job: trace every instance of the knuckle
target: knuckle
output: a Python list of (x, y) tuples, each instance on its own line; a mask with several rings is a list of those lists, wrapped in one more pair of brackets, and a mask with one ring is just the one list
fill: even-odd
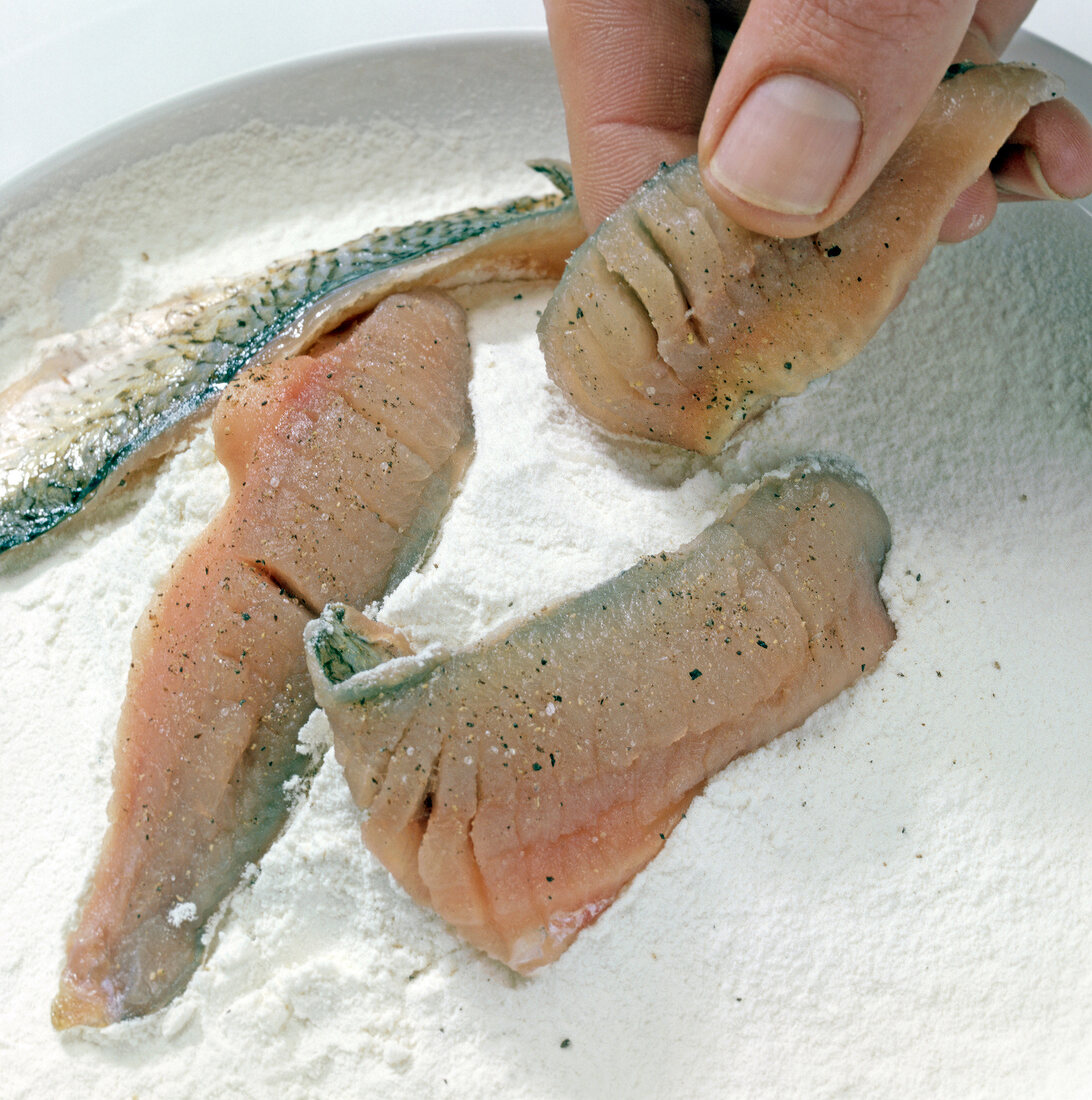
[(892, 43), (909, 44), (936, 36), (938, 25), (949, 23), (955, 8), (961, 7), (960, 0), (814, 0), (797, 5), (793, 29), (798, 36), (807, 36), (813, 44), (829, 45), (842, 52), (846, 47), (864, 49), (888, 46)]

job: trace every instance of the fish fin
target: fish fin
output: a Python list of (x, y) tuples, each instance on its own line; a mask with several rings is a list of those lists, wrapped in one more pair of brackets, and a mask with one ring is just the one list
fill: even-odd
[(566, 199), (574, 195), (572, 174), (570, 165), (566, 162), (556, 159), (544, 158), (528, 161), (528, 167), (546, 176), (557, 188)]

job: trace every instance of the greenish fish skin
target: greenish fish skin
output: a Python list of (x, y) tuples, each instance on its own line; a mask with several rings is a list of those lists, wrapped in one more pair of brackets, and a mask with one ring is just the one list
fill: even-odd
[[(496, 279), (559, 277), (567, 258), (584, 237), (567, 167), (553, 160), (531, 163), (557, 187), (559, 194), (520, 198), (489, 208), (474, 208), (401, 228), (378, 230), (335, 248), (277, 264), (187, 317), (183, 325), (100, 376), (93, 385), (66, 390), (39, 409), (28, 408), (18, 439), (0, 447), (8, 452), (0, 488), (0, 553), (39, 537), (79, 511), (103, 487), (158, 440), (208, 406), (239, 371), (251, 365), (298, 353), (316, 338), (393, 293), (424, 285), (447, 287)], [(34, 387), (17, 400), (34, 403)]]

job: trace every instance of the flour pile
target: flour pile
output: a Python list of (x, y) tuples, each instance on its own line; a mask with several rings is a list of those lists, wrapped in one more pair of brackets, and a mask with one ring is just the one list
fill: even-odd
[[(55, 1034), (48, 1023), (64, 942), (105, 825), (115, 724), (128, 669), (130, 632), (162, 571), (217, 510), (227, 490), (206, 429), (67, 528), (0, 560), (3, 744), (2, 1044), (6, 1095), (67, 1097), (466, 1096), (484, 1097), (1075, 1096), (1092, 1075), (1092, 949), (1088, 935), (1092, 696), (1092, 566), (1085, 500), (1092, 477), (1091, 223), (1077, 209), (1008, 207), (983, 239), (938, 251), (902, 306), (859, 360), (751, 424), (716, 461), (609, 439), (582, 422), (547, 381), (533, 331), (550, 287), (501, 285), (469, 292), (478, 455), (431, 558), (390, 597), (381, 615), (419, 641), (456, 645), (618, 571), (643, 553), (679, 545), (711, 521), (737, 485), (806, 451), (843, 453), (865, 473), (894, 527), (883, 591), (900, 636), (879, 668), (792, 733), (727, 769), (696, 802), (659, 857), (557, 964), (526, 980), (457, 941), (434, 915), (413, 905), (359, 842), (359, 818), (331, 754), (280, 839), (223, 913), (210, 955), (183, 996), (161, 1014), (98, 1032)], [(55, 334), (312, 246), (540, 187), (520, 161), (564, 148), (552, 122), (548, 148), (524, 148), (529, 134), (405, 131), (378, 123), (364, 129), (248, 127), (240, 136), (209, 139), (34, 210), (4, 230), (0, 312), (6, 382)], [(324, 753), (329, 730), (317, 714), (303, 733), (308, 748)]]

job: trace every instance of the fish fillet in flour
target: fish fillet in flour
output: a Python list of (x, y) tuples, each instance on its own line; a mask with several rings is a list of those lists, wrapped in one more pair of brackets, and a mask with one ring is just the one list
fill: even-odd
[(292, 801), (285, 782), (311, 773), (316, 761), (297, 749), (298, 732), (315, 706), (301, 641), (305, 624), (331, 599), (365, 604), (378, 598), (410, 569), (430, 539), (473, 447), (468, 391), (470, 359), (464, 311), (442, 293), (429, 291), (388, 298), (346, 337), (325, 339), (325, 350), (258, 369), (231, 386), (217, 410), (216, 446), (230, 479), (230, 499), (196, 543), (178, 560), (134, 633), (131, 674), (119, 724), (110, 823), (94, 878), (72, 935), (53, 1015), (55, 1026), (102, 1025), (157, 1009), (182, 989), (201, 957), (208, 922), (249, 864), (259, 859), (282, 827)]
[(790, 729), (876, 664), (895, 634), (876, 587), (890, 539), (887, 520), (878, 503), (852, 478), (813, 462), (760, 482), (720, 520), (679, 551), (652, 556), (613, 579), (468, 650), (449, 655), (381, 658), (398, 650), (390, 635), (350, 609), (331, 607), (307, 631), (308, 657), (318, 698), (334, 729), (336, 752), (358, 805), (368, 810), (363, 839), (416, 901), (436, 909), (465, 939), (521, 972), (554, 960), (657, 852), (704, 782), (736, 757)]
[(540, 321), (539, 335), (550, 375), (581, 413), (609, 430), (711, 454), (719, 451), (731, 434), (781, 396), (802, 392), (809, 381), (847, 363), (871, 338), (928, 257), (943, 220), (960, 193), (978, 179), (1028, 108), (1059, 93), (1059, 81), (1035, 68), (1012, 64), (975, 67), (957, 66), (935, 92), (918, 122), (869, 190), (844, 218), (816, 235), (795, 239), (768, 238), (743, 228), (714, 206), (702, 187), (694, 159), (661, 170), (604, 223), (575, 254)]
[(81, 509), (103, 486), (163, 444), (170, 434), (207, 406), (242, 367), (296, 354), (349, 318), (360, 315), (388, 295), (420, 286), (448, 287), (499, 279), (556, 278), (584, 234), (564, 166), (549, 162), (532, 165), (556, 183), (561, 193), (537, 198), (521, 198), (492, 208), (474, 209), (401, 228), (377, 231), (333, 249), (278, 263), (259, 276), (207, 296), (171, 303), (132, 320), (130, 338), (136, 347), (115, 348), (119, 334), (108, 326), (106, 345), (94, 332), (63, 356), (64, 370), (50, 365), (0, 395), (0, 552), (38, 537)]

